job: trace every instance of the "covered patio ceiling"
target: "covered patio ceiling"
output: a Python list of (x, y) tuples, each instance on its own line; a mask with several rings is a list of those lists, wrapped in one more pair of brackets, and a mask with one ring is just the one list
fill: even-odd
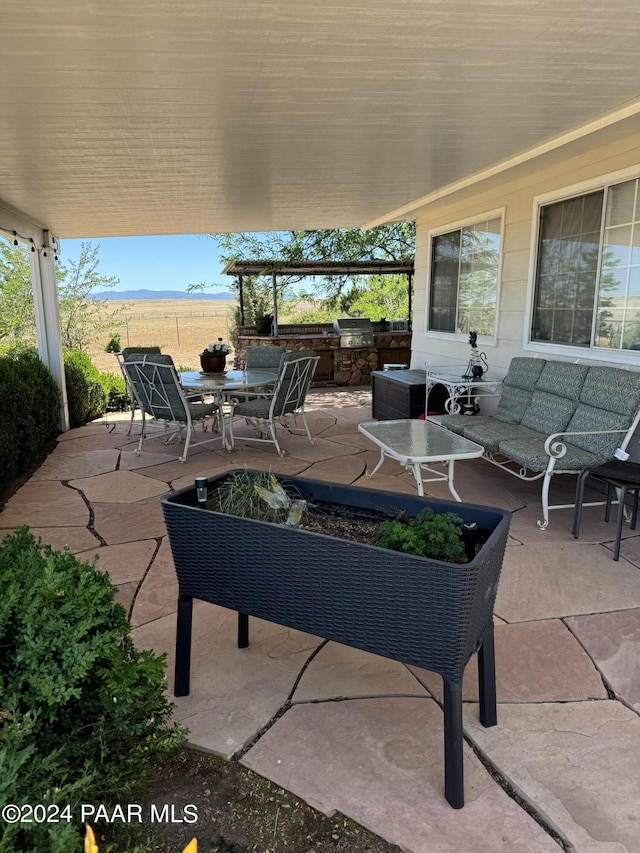
[(0, 103), (0, 224), (18, 217), (63, 238), (151, 234), (360, 226), (409, 209), (412, 200), (435, 193), (623, 107), (637, 121), (636, 99), (640, 96), (639, 56), (640, 6), (636, 0), (512, 0), (366, 0), (263, 2), (256, 0), (192, 0), (181, 5), (160, 0), (85, 0), (25, 0), (4, 10)]

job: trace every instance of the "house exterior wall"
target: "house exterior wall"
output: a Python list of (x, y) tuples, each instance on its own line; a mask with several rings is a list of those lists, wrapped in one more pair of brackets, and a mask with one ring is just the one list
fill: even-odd
[(542, 156), (433, 202), (417, 211), (412, 352), (411, 368), (425, 368), (425, 362), (441, 364), (451, 359), (468, 359), (470, 351), (465, 335), (427, 333), (427, 296), (429, 280), (429, 252), (431, 231), (482, 218), (488, 212), (503, 209), (503, 237), (496, 337), (493, 342), (482, 341), (480, 347), (487, 355), (492, 376), (503, 377), (513, 356), (523, 355), (570, 359), (640, 368), (640, 353), (612, 351), (595, 353), (578, 347), (560, 348), (528, 343), (529, 302), (533, 299), (532, 282), (537, 235), (534, 220), (537, 216), (537, 197), (558, 193), (558, 199), (581, 193), (580, 186), (601, 179), (606, 183), (612, 174), (623, 171), (622, 180), (640, 176), (640, 131), (636, 130), (599, 143), (597, 133)]

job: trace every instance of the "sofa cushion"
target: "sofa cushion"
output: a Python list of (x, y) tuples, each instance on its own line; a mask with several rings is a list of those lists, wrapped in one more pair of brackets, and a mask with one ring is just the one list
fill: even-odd
[(503, 385), (501, 396), (494, 416), (496, 420), (506, 423), (515, 424), (520, 424), (524, 415), (531, 403), (533, 392), (516, 386)]
[(467, 416), (463, 416), (459, 414), (452, 415), (448, 415), (438, 416), (436, 422), (448, 429), (460, 435), (464, 435), (465, 422), (468, 418)]
[(545, 391), (577, 402), (580, 398), (581, 391), (590, 368), (585, 365), (556, 361), (548, 361), (545, 365), (536, 386), (536, 390)]
[(538, 359), (523, 357), (516, 357), (511, 360), (508, 372), (502, 383), (507, 386), (513, 386), (530, 391), (534, 390), (544, 367), (547, 362), (543, 359)]
[[(533, 472), (542, 472), (546, 470), (550, 458), (544, 450), (546, 436), (532, 439), (507, 439), (499, 443), (499, 452)], [(567, 443), (567, 451), (565, 455), (557, 459), (554, 470), (579, 471), (587, 467), (593, 467), (607, 461), (607, 457), (590, 452)]]
[(480, 444), (492, 453), (498, 452), (500, 442), (506, 439), (527, 438), (535, 438), (539, 434), (522, 426), (514, 424), (502, 423), (490, 417), (481, 418), (477, 417), (465, 418), (469, 422), (464, 431), (464, 437)]
[[(601, 430), (622, 430), (626, 432), (630, 425), (630, 418), (625, 415), (580, 403), (577, 408), (567, 427), (567, 432), (587, 432)], [(624, 432), (617, 432), (612, 434), (596, 435), (573, 435), (568, 439), (575, 446), (595, 452), (607, 459), (613, 458), (615, 452), (624, 438)]]
[(590, 368), (580, 395), (580, 402), (587, 405), (626, 415), (631, 419), (640, 407), (640, 373), (617, 368), (595, 366)]
[(546, 436), (552, 433), (564, 430), (575, 411), (577, 404), (576, 400), (570, 399), (543, 391), (537, 390), (533, 392), (531, 404), (525, 412), (521, 421), (522, 426), (528, 427), (542, 433)]

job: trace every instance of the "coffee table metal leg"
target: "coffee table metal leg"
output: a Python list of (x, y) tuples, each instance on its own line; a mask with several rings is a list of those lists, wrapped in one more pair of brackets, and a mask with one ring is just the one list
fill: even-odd
[(455, 460), (451, 459), (448, 462), (448, 483), (449, 489), (452, 495), (457, 502), (461, 502), (461, 499), (454, 486), (454, 468)]
[(380, 454), (380, 459), (377, 464), (373, 470), (368, 476), (369, 478), (373, 477), (382, 465), (384, 461), (385, 457), (384, 449), (381, 449)]
[(421, 466), (419, 462), (413, 462), (411, 465), (412, 472), (416, 481), (417, 489), (419, 496), (424, 496), (424, 490), (422, 476), (422, 470)]

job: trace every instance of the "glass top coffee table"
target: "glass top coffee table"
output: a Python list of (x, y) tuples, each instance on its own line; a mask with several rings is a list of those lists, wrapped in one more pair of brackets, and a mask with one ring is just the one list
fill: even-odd
[[(454, 465), (456, 460), (481, 457), (484, 451), (483, 447), (438, 425), (423, 420), (404, 419), (398, 420), (365, 422), (358, 425), (359, 431), (381, 448), (380, 460), (369, 476), (373, 477), (388, 456), (413, 472), (419, 496), (424, 496), (423, 483), (446, 481), (453, 497), (458, 501), (462, 501), (454, 487)], [(447, 472), (436, 470), (428, 466), (439, 463), (447, 464)], [(433, 475), (424, 479), (423, 472)]]

